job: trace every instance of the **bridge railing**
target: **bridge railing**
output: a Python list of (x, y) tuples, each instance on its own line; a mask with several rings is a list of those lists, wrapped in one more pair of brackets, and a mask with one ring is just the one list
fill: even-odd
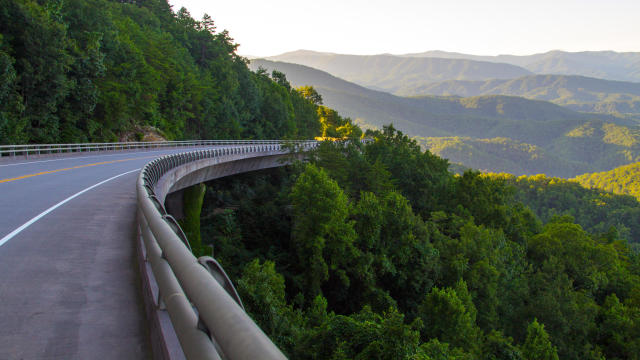
[(290, 142), (294, 147), (286, 147), (281, 141), (245, 141), (226, 148), (198, 150), (174, 155), (164, 156), (150, 162), (142, 169), (137, 182), (138, 210), (138, 219), (140, 231), (146, 250), (146, 255), (159, 289), (159, 303), (166, 308), (186, 359), (286, 359), (282, 353), (246, 313), (224, 271), (212, 269), (211, 264), (218, 265), (211, 257), (196, 258), (189, 249), (188, 241), (176, 221), (166, 211), (161, 200), (168, 194), (156, 194), (156, 186), (162, 177), (177, 167), (204, 159), (254, 153), (282, 153), (307, 150), (317, 145), (316, 141), (298, 141)]
[(80, 152), (108, 151), (138, 149), (157, 148), (168, 148), (202, 146), (229, 145), (262, 144), (277, 144), (280, 140), (191, 140), (187, 141), (166, 141), (144, 142), (127, 142), (105, 143), (86, 143), (64, 144), (37, 144), (15, 145), (0, 145), (0, 157), (14, 156), (24, 156), (65, 153)]

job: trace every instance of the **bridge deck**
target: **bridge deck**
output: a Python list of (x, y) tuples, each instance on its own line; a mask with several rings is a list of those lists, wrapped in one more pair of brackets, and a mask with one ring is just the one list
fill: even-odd
[[(0, 164), (0, 304), (0, 359), (84, 359), (93, 358), (134, 359), (151, 357), (142, 304), (134, 246), (135, 226), (135, 182), (138, 169), (154, 157), (183, 150), (138, 151)], [(103, 181), (130, 171), (75, 197), (41, 217), (37, 216), (77, 193)], [(9, 235), (34, 218), (38, 219), (15, 235)]]

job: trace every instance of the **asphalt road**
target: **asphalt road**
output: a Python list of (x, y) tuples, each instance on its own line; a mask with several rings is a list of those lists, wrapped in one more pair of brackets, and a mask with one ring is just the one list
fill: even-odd
[(190, 150), (189, 148), (116, 152), (13, 162), (0, 164), (0, 359), (137, 359), (150, 357), (150, 347), (145, 323), (135, 249), (135, 184), (140, 168), (155, 157)]

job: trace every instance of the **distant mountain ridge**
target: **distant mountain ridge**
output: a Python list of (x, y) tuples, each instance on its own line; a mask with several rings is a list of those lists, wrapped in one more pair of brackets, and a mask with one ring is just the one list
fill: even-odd
[(579, 52), (569, 52), (554, 50), (549, 52), (522, 56), (512, 55), (482, 56), (451, 52), (439, 51), (430, 51), (419, 53), (399, 55), (403, 57), (419, 58), (432, 57), (455, 59), (462, 59), (510, 64), (524, 68), (536, 74), (546, 74), (579, 75), (610, 80), (640, 82), (640, 52), (589, 51)]
[[(263, 60), (253, 60), (249, 67), (255, 70), (261, 67), (269, 71), (276, 69), (284, 73), (294, 86), (313, 85), (322, 96), (327, 105), (354, 119), (364, 127), (378, 127), (391, 123), (408, 135), (429, 139), (432, 147), (437, 141), (432, 138), (447, 137), (457, 137), (457, 141), (448, 143), (455, 148), (447, 149), (446, 141), (438, 142), (441, 153), (453, 154), (455, 149), (473, 149), (469, 157), (468, 152), (458, 158), (451, 156), (453, 161), (459, 161), (468, 166), (481, 163), (496, 166), (502, 158), (502, 166), (487, 170), (511, 172), (517, 174), (531, 174), (541, 172), (556, 176), (569, 177), (587, 172), (603, 170), (640, 160), (640, 135), (631, 121), (603, 115), (578, 113), (552, 103), (510, 96), (483, 96), (466, 98), (446, 97), (407, 98), (369, 89), (338, 78), (325, 72), (301, 65)], [(498, 148), (522, 153), (509, 159), (509, 155), (501, 156)], [(516, 163), (526, 158), (531, 159), (530, 166)], [(471, 147), (460, 146), (461, 141)], [(428, 141), (421, 141), (428, 147)], [(498, 142), (491, 139), (501, 138)], [(478, 157), (485, 159), (477, 162)]]
[(604, 113), (614, 113), (640, 115), (640, 83), (605, 80), (573, 75), (532, 75), (514, 79), (495, 79), (483, 81), (470, 81), (452, 80), (420, 86), (410, 89), (405, 89), (401, 95), (413, 96), (417, 95), (460, 96), (464, 97), (501, 94), (524, 97), (530, 99), (549, 101), (578, 111)]
[(523, 56), (506, 55), (492, 56), (481, 56), (439, 51), (431, 51), (418, 54), (396, 55), (385, 54), (365, 56), (337, 54), (300, 50), (270, 57), (271, 60), (300, 64), (321, 70), (343, 79), (371, 89), (384, 91), (401, 96), (442, 95), (476, 96), (485, 95), (512, 95), (554, 102), (577, 111), (628, 114), (637, 118), (640, 114), (640, 98), (637, 90), (640, 85), (640, 53), (592, 52), (571, 53), (559, 51)]
[(366, 56), (324, 53), (302, 50), (267, 58), (269, 60), (300, 64), (321, 70), (343, 79), (374, 89), (383, 90), (394, 93), (400, 88), (453, 79), (460, 80), (473, 80), (506, 79), (530, 75), (530, 71), (514, 65), (464, 59), (424, 58), (401, 57), (387, 54)]

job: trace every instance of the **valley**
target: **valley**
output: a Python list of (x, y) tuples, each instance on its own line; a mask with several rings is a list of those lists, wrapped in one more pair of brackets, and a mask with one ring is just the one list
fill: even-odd
[(508, 172), (518, 175), (544, 173), (551, 176), (572, 177), (583, 173), (609, 170), (614, 167), (640, 160), (640, 135), (635, 119), (607, 114), (578, 112), (547, 101), (529, 99), (519, 96), (488, 94), (467, 97), (445, 96), (404, 97), (370, 89), (344, 80), (326, 72), (301, 65), (257, 59), (250, 62), (251, 69), (265, 68), (268, 72), (275, 70), (282, 72), (294, 86), (312, 85), (321, 95), (325, 104), (339, 111), (364, 128), (380, 128), (385, 124), (392, 123), (400, 130), (415, 138), (424, 146), (437, 154), (468, 167), (495, 172)]

